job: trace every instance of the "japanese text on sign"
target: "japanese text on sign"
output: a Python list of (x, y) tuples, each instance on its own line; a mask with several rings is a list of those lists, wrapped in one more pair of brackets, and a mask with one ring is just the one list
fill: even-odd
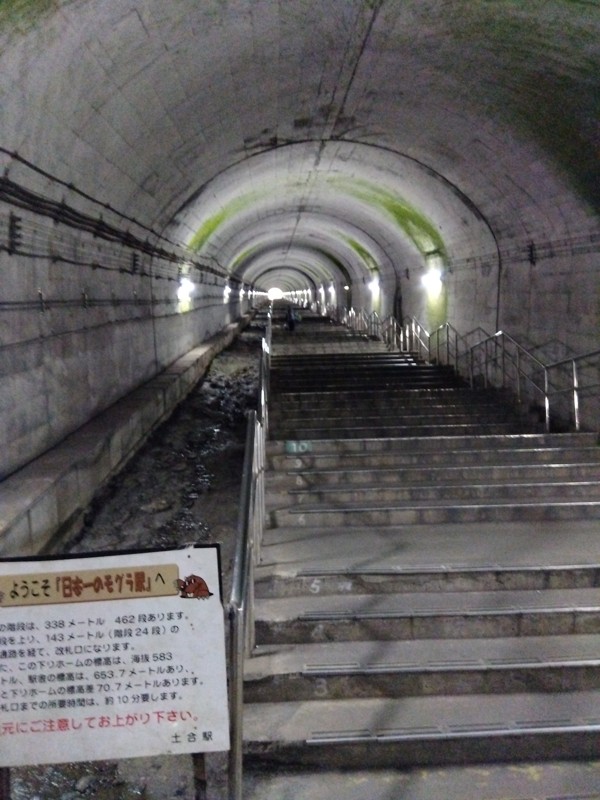
[(155, 597), (173, 595), (177, 593), (178, 567), (172, 563), (156, 567), (145, 567), (106, 571), (100, 570), (87, 570), (46, 574), (27, 574), (19, 576), (0, 575), (0, 606), (13, 606), (69, 603), (77, 601), (86, 602), (97, 600), (122, 599), (137, 597)]
[(219, 597), (218, 547), (214, 546), (119, 556), (94, 557), (94, 570), (86, 559), (38, 562), (33, 572), (30, 562), (0, 562), (0, 742), (0, 766), (9, 766), (229, 749), (223, 613)]

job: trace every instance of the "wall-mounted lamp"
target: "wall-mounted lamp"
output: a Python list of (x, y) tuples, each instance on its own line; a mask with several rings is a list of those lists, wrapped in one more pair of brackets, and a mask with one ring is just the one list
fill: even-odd
[(190, 301), (193, 292), (195, 287), (193, 282), (186, 277), (181, 277), (179, 285), (177, 292), (177, 298), (180, 303), (185, 303)]
[(190, 310), (191, 306), (191, 299), (196, 285), (187, 277), (181, 277), (177, 291), (178, 309), (179, 312), (184, 312)]
[(442, 283), (441, 270), (432, 267), (424, 276), (423, 274), (421, 281), (430, 299), (435, 299), (441, 294), (442, 288)]

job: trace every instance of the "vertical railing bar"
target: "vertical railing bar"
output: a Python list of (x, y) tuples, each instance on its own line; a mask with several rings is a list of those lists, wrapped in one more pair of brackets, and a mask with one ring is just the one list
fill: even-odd
[(550, 412), (549, 389), (549, 380), (548, 369), (544, 366), (544, 399), (545, 421), (545, 431), (550, 433)]
[(579, 432), (581, 427), (579, 401), (579, 381), (576, 361), (573, 358), (572, 363), (573, 397), (575, 431)]
[(474, 346), (469, 349), (469, 360), (468, 364), (469, 376), (469, 381), (471, 389), (475, 388), (474, 387)]

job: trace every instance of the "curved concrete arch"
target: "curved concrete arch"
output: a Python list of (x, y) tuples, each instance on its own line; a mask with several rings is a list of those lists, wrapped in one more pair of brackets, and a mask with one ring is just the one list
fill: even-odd
[[(354, 218), (334, 216), (327, 212), (317, 213), (313, 211), (303, 213), (300, 218), (292, 211), (286, 216), (278, 213), (273, 217), (265, 217), (258, 222), (244, 227), (240, 224), (235, 230), (235, 234), (222, 250), (226, 254), (233, 254), (225, 259), (232, 274), (242, 277), (247, 264), (253, 264), (272, 249), (281, 248), (282, 265), (298, 250), (311, 254), (312, 258), (325, 256), (327, 260), (336, 266), (344, 282), (359, 282), (374, 271), (393, 276), (396, 264), (385, 248), (385, 229), (372, 223), (360, 221), (355, 213)], [(407, 248), (399, 263), (414, 255), (411, 248)], [(402, 242), (396, 243), (395, 252), (396, 258), (401, 250)]]
[[(356, 304), (369, 302), (359, 291), (370, 271), (362, 247), (381, 270), (382, 309), (390, 308), (401, 292), (403, 310), (429, 324), (441, 317), (462, 330), (502, 327), (535, 347), (548, 348), (559, 337), (568, 351), (592, 350), (599, 345), (597, 259), (600, 248), (600, 174), (597, 149), (600, 84), (600, 5), (566, 0), (453, 0), (441, 3), (430, 0), (306, 0), (303, 4), (212, 0), (102, 0), (0, 3), (0, 162), (3, 192), (0, 196), (1, 262), (4, 304), (0, 312), (1, 409), (6, 409), (3, 429), (18, 432), (7, 446), (9, 468), (43, 450), (247, 310), (247, 298), (223, 303), (224, 280), (271, 281), (271, 268), (286, 270), (285, 281), (350, 281)], [(432, 309), (420, 279), (432, 265), (443, 268), (443, 307)], [(177, 277), (189, 273), (196, 277), (193, 301), (184, 312), (177, 302)], [(105, 353), (111, 370), (99, 375), (97, 349)], [(29, 397), (48, 398), (30, 408)], [(256, 245), (252, 259), (243, 252)]]
[(264, 268), (256, 274), (255, 281), (251, 285), (253, 290), (257, 290), (261, 292), (267, 292), (273, 288), (278, 288), (285, 292), (290, 292), (296, 290), (309, 289), (316, 295), (318, 286), (313, 277), (305, 270), (301, 267), (289, 266), (284, 267), (274, 266)]

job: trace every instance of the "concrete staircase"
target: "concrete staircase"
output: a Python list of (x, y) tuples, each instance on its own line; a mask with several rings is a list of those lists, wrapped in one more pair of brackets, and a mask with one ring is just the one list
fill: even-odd
[[(255, 584), (257, 648), (246, 669), (244, 725), (248, 798), (402, 798), (438, 800), (457, 798), (600, 797), (600, 510), (600, 451), (595, 434), (543, 434), (494, 395), (470, 390), (450, 371), (382, 351), (381, 345), (319, 320), (304, 320), (292, 334), (275, 330), (272, 372), (271, 440), (268, 445), (267, 503), (268, 525)], [(321, 352), (310, 352), (310, 338)]]

